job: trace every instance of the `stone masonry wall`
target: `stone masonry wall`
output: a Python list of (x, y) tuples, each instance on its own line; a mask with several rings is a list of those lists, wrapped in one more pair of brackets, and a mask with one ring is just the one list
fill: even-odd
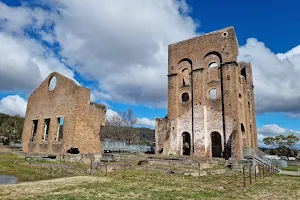
[[(47, 153), (51, 154), (62, 153), (66, 153), (71, 147), (79, 149), (81, 154), (94, 153), (100, 154), (102, 151), (100, 143), (100, 127), (104, 125), (104, 123), (106, 108), (104, 105), (90, 105), (90, 93), (89, 89), (79, 86), (73, 81), (65, 77), (58, 73), (54, 72), (47, 77), (35, 91), (29, 96), (28, 101), (22, 136), (22, 151), (28, 153)], [(58, 128), (58, 117), (64, 117), (63, 134), (62, 141), (56, 141), (55, 138)], [(43, 139), (45, 123), (45, 119), (50, 119), (49, 131), (47, 140)], [(37, 133), (33, 142), (31, 139), (33, 131), (33, 120), (38, 120)], [(49, 84), (52, 77), (56, 77), (56, 86), (51, 92), (49, 89)]]
[[(238, 45), (233, 27), (229, 27), (224, 29), (170, 45), (169, 44), (168, 69), (168, 118), (165, 118), (163, 122), (157, 123), (156, 130), (156, 140), (157, 146), (165, 145), (164, 154), (182, 154), (182, 136), (183, 132), (188, 132), (193, 140), (191, 143), (192, 148), (194, 144), (194, 154), (200, 156), (212, 156), (211, 148), (211, 133), (214, 132), (220, 133), (222, 150), (224, 150), (224, 138), (227, 145), (231, 143), (232, 157), (242, 158), (242, 151), (243, 147), (248, 147), (257, 148), (257, 137), (255, 121), (255, 109), (253, 93), (253, 81), (251, 65), (243, 62), (237, 63), (238, 49)], [(215, 91), (216, 93), (214, 99), (209, 95)], [(164, 137), (167, 133), (171, 136), (167, 139)], [(224, 114), (225, 127), (223, 127), (223, 116)]]

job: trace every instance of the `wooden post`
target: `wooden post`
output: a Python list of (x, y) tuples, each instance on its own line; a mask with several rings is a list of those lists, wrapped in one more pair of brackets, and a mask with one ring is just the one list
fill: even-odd
[(109, 164), (105, 163), (106, 171), (105, 172), (105, 176), (107, 176), (108, 166), (107, 165)]
[(252, 164), (250, 164), (249, 169), (250, 181), (250, 185), (252, 185), (252, 175), (251, 170)]
[(93, 174), (92, 173), (92, 169), (93, 167), (92, 164), (93, 166), (92, 159), (92, 158), (90, 158), (90, 170), (89, 175)]
[(255, 183), (257, 181), (256, 178), (257, 172), (256, 167), (257, 169), (257, 163), (254, 168), (255, 178)]
[(246, 164), (243, 168), (243, 178), (244, 188), (246, 188), (246, 183), (245, 170)]
[(169, 162), (170, 168), (170, 181), (172, 184), (172, 167), (171, 162)]
[(198, 169), (199, 179), (200, 181), (200, 161), (196, 162), (198, 163)]
[(124, 166), (123, 171), (123, 180), (125, 178), (126, 174), (126, 161), (124, 157), (124, 164), (123, 168)]

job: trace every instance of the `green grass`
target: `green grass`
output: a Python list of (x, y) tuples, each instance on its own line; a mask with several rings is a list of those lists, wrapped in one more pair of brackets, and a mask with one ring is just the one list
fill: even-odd
[[(64, 177), (75, 176), (78, 171), (74, 171), (72, 167), (73, 163), (63, 163), (64, 168), (56, 167), (51, 166), (56, 163), (40, 159), (35, 159), (31, 158), (29, 159), (21, 158), (14, 154), (0, 154), (0, 174), (3, 174), (17, 177), (19, 182), (26, 181), (42, 180), (49, 179)], [(83, 172), (83, 167), (81, 164), (78, 168), (77, 166), (76, 169), (82, 169)]]
[[(106, 176), (102, 173), (95, 173), (91, 176), (73, 177), (61, 179), (54, 179), (50, 181), (30, 182), (7, 186), (0, 186), (0, 193), (1, 199), (40, 199), (44, 200), (49, 199), (64, 199), (68, 200), (89, 199), (157, 199), (161, 200), (176, 199), (241, 199), (245, 200), (250, 199), (300, 199), (300, 177), (296, 177), (280, 175), (274, 175), (266, 177), (262, 179), (257, 178), (256, 183), (253, 177), (253, 185), (249, 186), (249, 176), (247, 179), (247, 187), (243, 189), (243, 184), (242, 173), (234, 172), (230, 172), (220, 175), (210, 175), (199, 177), (172, 174), (172, 175), (157, 171), (146, 170), (137, 167), (132, 169), (127, 169), (125, 178), (123, 178), (123, 170), (119, 170), (111, 172)], [(12, 168), (13, 164), (8, 163), (4, 164), (0, 162), (0, 173), (5, 165), (5, 174), (12, 173), (18, 177), (23, 176), (25, 180), (50, 179), (55, 177), (48, 175), (44, 175), (38, 170), (34, 173), (28, 173), (28, 170), (23, 163), (27, 161), (21, 161), (14, 165), (17, 170)], [(56, 176), (66, 177), (73, 174), (57, 174)], [(20, 161), (18, 157), (12, 156), (11, 160), (16, 160)], [(221, 168), (221, 166), (216, 166), (216, 168)]]
[(298, 171), (298, 166), (289, 166), (285, 168), (282, 168), (282, 170), (289, 171)]

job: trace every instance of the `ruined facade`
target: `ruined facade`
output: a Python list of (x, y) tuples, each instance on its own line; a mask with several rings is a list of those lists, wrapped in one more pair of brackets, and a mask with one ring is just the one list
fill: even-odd
[(80, 154), (96, 154), (101, 155), (102, 152), (100, 140), (100, 130), (101, 126), (104, 126), (106, 109), (105, 105), (101, 105), (90, 102), (90, 90), (86, 88), (77, 85), (73, 80), (69, 79), (58, 73), (54, 72), (47, 77), (36, 90), (32, 92), (28, 99), (26, 114), (22, 136), (22, 151), (28, 153), (61, 154), (66, 154), (69, 149), (78, 149)]
[(166, 154), (207, 156), (210, 157), (221, 157), (226, 155), (230, 157), (242, 158), (243, 154), (243, 147), (258, 148), (258, 143), (257, 138), (253, 84), (252, 69), (250, 64), (243, 62), (237, 62), (238, 52), (238, 44), (233, 26), (224, 29), (220, 30), (174, 44), (169, 45), (168, 50), (168, 113), (166, 117), (162, 119), (156, 119), (156, 152)]

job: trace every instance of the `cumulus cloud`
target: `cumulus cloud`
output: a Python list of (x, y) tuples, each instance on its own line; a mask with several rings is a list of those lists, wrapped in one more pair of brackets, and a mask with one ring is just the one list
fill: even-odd
[[(268, 124), (270, 125), (265, 125), (260, 128), (259, 127), (257, 131), (258, 133), (258, 139), (259, 147), (266, 147), (266, 146), (263, 142), (263, 138), (267, 137), (271, 137), (282, 134), (286, 136), (290, 134), (293, 134), (299, 138), (300, 138), (300, 131), (293, 130), (289, 129), (286, 129), (281, 127), (276, 124)], [(298, 144), (299, 149), (300, 148), (300, 144)]]
[(257, 112), (288, 112), (290, 117), (296, 117), (300, 111), (300, 85), (297, 83), (300, 76), (300, 45), (285, 53), (276, 54), (266, 47), (264, 43), (254, 38), (250, 38), (245, 45), (240, 47), (239, 52), (239, 60), (250, 62), (253, 67), (256, 107)]
[(10, 95), (5, 97), (0, 100), (0, 113), (2, 113), (14, 116), (17, 115), (21, 115), (19, 116), (24, 117), (26, 112), (27, 101), (18, 95)]
[(74, 72), (67, 67), (54, 53), (52, 50), (43, 45), (40, 39), (28, 36), (26, 29), (34, 28), (38, 33), (39, 28), (46, 26), (47, 22), (47, 16), (46, 12), (38, 8), (32, 10), (28, 8), (16, 7), (11, 8), (0, 2), (0, 71), (0, 91), (5, 90), (7, 91), (16, 89), (29, 91), (34, 89), (44, 79), (52, 72), (56, 71), (63, 74), (68, 77), (74, 79)]
[(194, 36), (197, 25), (193, 19), (188, 15), (189, 8), (184, 0), (180, 1), (171, 0), (159, 1), (146, 0), (142, 1), (138, 0), (124, 1), (99, 1), (89, 0), (84, 3), (75, 1), (64, 1), (59, 0), (50, 3), (53, 9), (59, 13), (59, 17), (54, 18), (54, 27), (53, 29), (56, 41), (60, 44), (61, 48), (60, 55), (64, 57), (67, 63), (72, 66), (86, 78), (98, 81), (101, 92), (105, 94), (104, 98), (108, 98), (118, 102), (134, 104), (141, 104), (162, 107), (166, 105), (167, 87), (167, 48), (168, 44)]
[(69, 69), (62, 63), (52, 54), (40, 44), (37, 41), (22, 37), (19, 37), (0, 32), (0, 90), (10, 90), (14, 89), (25, 90), (31, 90), (40, 84), (51, 72), (56, 71), (68, 77), (73, 79), (74, 75), (73, 71)]
[[(195, 36), (198, 25), (196, 21), (189, 16), (190, 9), (185, 0), (178, 1), (174, 0), (156, 1), (149, 0), (111, 1), (104, 1), (88, 0), (84, 3), (70, 0), (57, 0), (53, 1), (35, 1), (33, 6), (28, 3), (18, 7), (10, 7), (0, 2), (0, 90), (9, 90), (13, 89), (26, 90), (31, 89), (38, 84), (52, 71), (57, 71), (73, 79), (75, 69), (83, 78), (98, 82), (99, 86), (93, 89), (91, 96), (93, 101), (113, 101), (121, 103), (149, 105), (155, 107), (165, 107), (167, 100), (167, 48), (169, 44)], [(240, 47), (239, 60), (252, 63), (254, 76), (255, 94), (257, 112), (287, 112), (286, 116), (296, 118), (300, 117), (300, 86), (297, 82), (300, 72), (300, 45), (285, 53), (276, 54), (255, 38), (250, 38), (245, 45)]]

